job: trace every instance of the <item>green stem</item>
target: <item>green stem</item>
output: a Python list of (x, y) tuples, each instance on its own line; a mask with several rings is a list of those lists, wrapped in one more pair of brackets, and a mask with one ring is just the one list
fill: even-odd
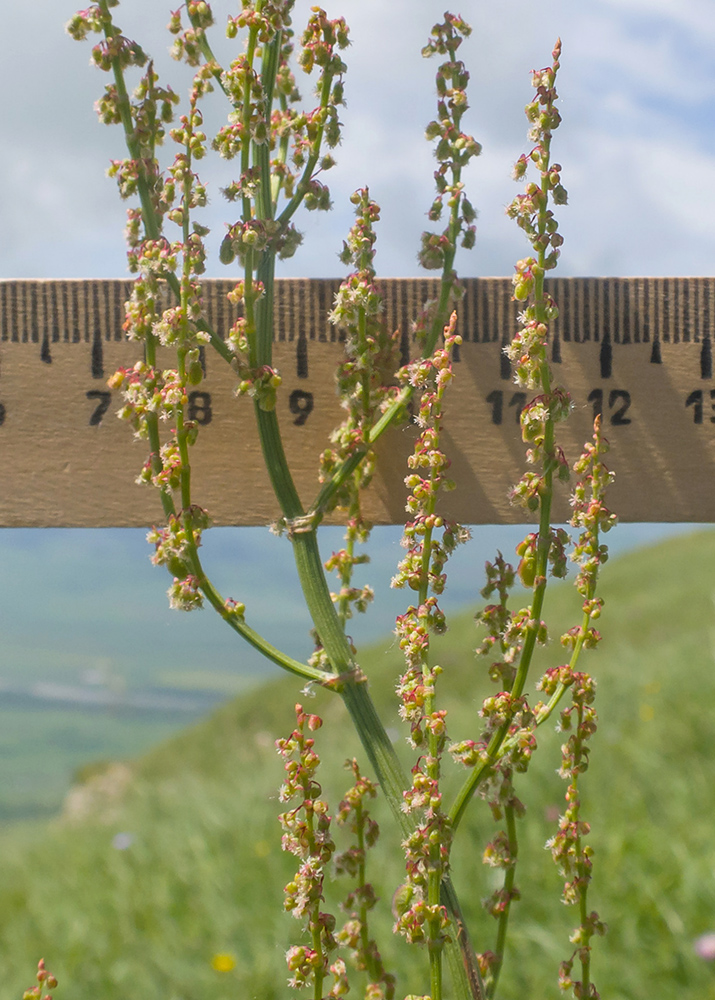
[[(238, 634), (273, 662), (299, 676), (334, 686), (339, 689), (365, 750), (403, 834), (411, 830), (402, 808), (402, 792), (408, 783), (353, 659), (338, 619), (324, 578), (314, 523), (306, 530), (293, 530), (292, 538), (298, 571), (310, 613), (337, 678), (284, 655), (250, 628), (229, 608), (203, 572), (192, 531), (188, 547), (192, 566), (202, 593), (219, 614)], [(290, 521), (303, 516), (303, 510), (289, 470), (275, 413), (255, 408), (262, 447), (271, 480), (285, 517)], [(112, 61), (119, 109), (129, 153), (138, 165), (138, 187), (146, 236), (153, 240), (161, 234), (160, 219), (154, 205), (139, 144), (134, 131), (129, 100), (119, 60)], [(257, 308), (255, 348), (257, 364), (270, 364), (272, 343), (273, 255), (263, 253), (256, 276), (265, 283), (266, 295)], [(463, 998), (483, 999), (483, 992), (462, 919), (459, 937), (449, 948), (456, 993)], [(279, 224), (284, 227), (301, 204), (318, 161), (323, 133), (322, 126), (294, 195), (279, 217)], [(411, 393), (407, 392), (378, 423), (371, 436), (374, 441), (394, 420)], [(228, 362), (232, 360), (232, 352), (204, 320), (198, 326), (209, 333), (216, 351)], [(148, 420), (151, 448), (160, 470), (158, 422)], [(333, 76), (325, 74), (320, 105), (327, 108)], [(451, 912), (459, 908), (449, 880), (442, 884)], [(258, 157), (264, 190), (270, 192), (266, 157)], [(182, 287), (174, 274), (163, 275), (180, 301)], [(176, 512), (170, 494), (160, 491), (166, 516)], [(190, 507), (190, 479), (182, 479), (182, 504)], [(249, 32), (248, 63), (251, 67), (256, 45), (255, 30)], [(155, 341), (150, 335), (147, 342), (148, 363), (155, 363)], [(250, 148), (247, 142), (242, 151), (242, 170), (248, 169)], [(244, 220), (251, 219), (250, 200), (243, 198)], [(360, 454), (345, 472), (345, 478), (355, 470), (364, 456)], [(100, 6), (109, 19), (107, 0), (99, 0)], [(316, 996), (322, 993), (322, 983), (316, 975)], [(251, 103), (246, 99), (243, 104), (245, 117)]]
[(218, 61), (215, 56), (206, 36), (205, 30), (197, 27), (197, 18), (192, 16), (188, 9), (187, 3), (187, 15), (189, 20), (196, 31), (199, 47), (207, 63), (212, 66), (212, 74), (218, 85), (226, 97), (231, 98), (222, 80), (222, 69)]
[(333, 678), (324, 671), (290, 657), (275, 647), (248, 625), (228, 607), (225, 600), (206, 576), (195, 548), (192, 554), (192, 569), (197, 578), (200, 589), (213, 608), (234, 631), (266, 658), (283, 669), (303, 679), (328, 685)]
[[(341, 592), (338, 598), (338, 616), (342, 627), (345, 631), (350, 614), (350, 602), (349, 591), (351, 587), (354, 569), (355, 549), (355, 531), (348, 529), (345, 540), (347, 559), (343, 562), (339, 573)], [(352, 500), (348, 514), (348, 519), (356, 524), (360, 521), (360, 472), (358, 468), (353, 475), (354, 480), (353, 487)]]
[[(579, 908), (581, 928), (586, 929), (589, 925), (588, 901), (587, 897), (590, 875), (582, 861), (578, 862), (579, 890)], [(590, 959), (591, 951), (590, 944), (591, 934), (587, 931), (585, 935), (585, 939), (579, 949), (579, 956), (581, 967), (582, 996), (586, 998), (590, 997)], [(576, 837), (575, 847), (576, 857), (580, 859), (582, 855), (582, 839), (579, 831)], [(578, 777), (575, 773), (572, 781), (572, 785), (576, 798), (578, 795)], [(582, 721), (582, 710), (579, 705), (579, 727)], [(580, 758), (581, 741), (579, 741), (577, 752)]]
[(495, 961), (492, 967), (492, 978), (488, 994), (489, 1000), (495, 997), (499, 979), (503, 964), (511, 903), (511, 895), (514, 889), (517, 859), (518, 855), (518, 845), (516, 821), (514, 806), (509, 802), (505, 807), (505, 818), (507, 827), (508, 849), (511, 863), (505, 874), (504, 884), (505, 902), (504, 909), (500, 911), (495, 949)]
[[(538, 636), (547, 584), (549, 551), (551, 544), (551, 512), (553, 496), (553, 474), (555, 463), (555, 426), (550, 407), (545, 421), (543, 446), (544, 462), (542, 485), (539, 494), (539, 526), (536, 559), (536, 567), (530, 616), (531, 623), (527, 631), (519, 659), (516, 676), (511, 693), (515, 699), (520, 698), (525, 688)], [(467, 806), (478, 786), (492, 771), (512, 722), (510, 718), (493, 734), (487, 749), (484, 762), (469, 776), (458, 793), (449, 815), (455, 830), (461, 821)], [(534, 267), (534, 301), (536, 322), (547, 325), (547, 301), (544, 288), (546, 250), (540, 248), (537, 252), (537, 263)], [(540, 237), (546, 233), (549, 183), (548, 176), (548, 159), (549, 143), (545, 142), (546, 157), (545, 166), (542, 170), (542, 199), (538, 217), (538, 233)], [(551, 372), (544, 343), (539, 368), (539, 376), (543, 395), (548, 401), (551, 391)]]
[[(277, 219), (280, 229), (284, 229), (301, 204), (308, 189), (320, 156), (324, 132), (324, 125), (320, 125), (313, 143), (312, 150), (307, 160), (300, 179), (296, 184), (294, 194)], [(320, 96), (320, 108), (326, 110), (328, 109), (334, 74), (326, 70), (323, 77)]]

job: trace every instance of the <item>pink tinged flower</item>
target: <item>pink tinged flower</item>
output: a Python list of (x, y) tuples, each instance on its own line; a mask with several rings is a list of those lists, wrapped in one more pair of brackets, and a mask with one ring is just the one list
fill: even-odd
[(694, 941), (693, 946), (695, 953), (701, 958), (706, 961), (715, 961), (715, 932), (709, 932), (700, 936)]

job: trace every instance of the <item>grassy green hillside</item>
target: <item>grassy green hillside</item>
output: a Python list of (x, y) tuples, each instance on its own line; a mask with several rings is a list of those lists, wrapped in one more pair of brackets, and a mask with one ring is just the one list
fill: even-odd
[[(85, 815), (73, 821), (9, 830), (0, 841), (0, 1000), (21, 995), (41, 954), (61, 980), (57, 1000), (137, 1000), (161, 996), (171, 1000), (227, 1000), (238, 996), (263, 1000), (287, 996), (283, 953), (298, 927), (281, 909), (281, 889), (290, 871), (290, 860), (280, 852), (276, 792), (282, 773), (272, 740), (290, 730), (299, 685), (288, 679), (249, 693), (141, 759), (130, 771), (118, 769), (85, 790)], [(601, 719), (583, 795), (595, 849), (593, 903), (609, 926), (609, 936), (595, 944), (594, 975), (602, 996), (615, 1000), (707, 1000), (715, 997), (714, 971), (693, 953), (693, 939), (715, 927), (715, 645), (715, 536), (708, 532), (672, 541), (610, 563), (604, 575), (603, 644), (587, 665), (599, 678), (598, 708)], [(559, 737), (546, 732), (522, 793), (529, 812), (523, 825), (519, 881), (524, 899), (515, 909), (511, 950), (500, 989), (503, 1000), (557, 997), (556, 968), (569, 951), (567, 936), (576, 916), (559, 902), (560, 883), (544, 845), (565, 791), (558, 777)], [(475, 735), (479, 702), (487, 686), (472, 652), (476, 639), (470, 615), (454, 620), (440, 652), (452, 737)], [(493, 924), (478, 904), (490, 889), (490, 871), (481, 865), (481, 849), (493, 828), (479, 802), (456, 844), (455, 877), (478, 948), (493, 946)], [(341, 763), (359, 750), (337, 697), (319, 691), (309, 705), (326, 718), (317, 743), (325, 761), (323, 787), (334, 806), (347, 781)], [(390, 935), (389, 901), (400, 876), (394, 850), (392, 863), (381, 859), (371, 874), (384, 901), (379, 918), (388, 938), (388, 957), (400, 970), (402, 992), (426, 990), (415, 969), (414, 956)], [(385, 643), (362, 658), (384, 718), (394, 718), (392, 689), (399, 662), (398, 650)], [(576, 621), (576, 597), (569, 586), (553, 589), (546, 612), (555, 634)], [(214, 971), (211, 958), (220, 952), (235, 956), (236, 968), (229, 972)], [(395, 846), (390, 821), (385, 816), (383, 842)], [(559, 659), (558, 642), (546, 650), (545, 661)]]

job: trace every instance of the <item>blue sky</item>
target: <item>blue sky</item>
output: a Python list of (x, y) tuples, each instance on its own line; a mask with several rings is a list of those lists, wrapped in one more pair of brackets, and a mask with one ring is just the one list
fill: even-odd
[[(472, 73), (469, 127), (485, 148), (467, 178), (471, 197), (480, 212), (478, 246), (461, 264), (463, 274), (507, 274), (523, 250), (520, 234), (502, 211), (516, 190), (509, 171), (525, 144), (524, 105), (530, 94), (529, 70), (548, 64), (555, 37), (562, 36), (564, 49), (559, 87), (564, 121), (555, 143), (571, 202), (561, 218), (565, 241), (562, 274), (708, 274), (713, 260), (709, 203), (715, 180), (715, 66), (712, 60), (715, 26), (710, 0), (592, 0), (587, 5), (567, 0), (505, 0), (493, 5), (468, 0), (459, 9), (475, 30), (461, 50)], [(89, 44), (75, 44), (62, 30), (73, 9), (58, 0), (37, 0), (31, 4), (13, 4), (4, 16), (6, 34), (14, 40), (3, 60), (3, 132), (11, 141), (0, 165), (4, 238), (0, 245), (0, 274), (6, 277), (108, 277), (123, 274), (123, 210), (104, 171), (110, 157), (123, 156), (119, 130), (98, 125), (92, 109), (106, 78), (89, 65)], [(336, 211), (328, 218), (305, 218), (306, 244), (283, 273), (316, 276), (339, 273), (335, 255), (350, 221), (349, 193), (366, 182), (383, 208), (380, 263), (384, 275), (413, 275), (417, 242), (431, 198), (432, 155), (421, 134), (432, 113), (434, 60), (423, 60), (418, 53), (433, 22), (442, 16), (444, 0), (338, 0), (327, 7), (332, 17), (342, 12), (351, 26), (353, 43), (347, 54), (345, 136), (331, 181)], [(124, 0), (115, 17), (125, 30), (143, 42), (166, 80), (180, 93), (186, 90), (188, 75), (166, 56), (168, 8), (162, 0)], [(218, 245), (226, 219), (221, 197), (216, 192), (207, 216)], [(226, 164), (204, 169), (205, 177), (225, 182)], [(219, 20), (236, 5), (223, 0), (213, 5)], [(297, 3), (295, 21), (299, 26), (310, 4)], [(228, 57), (231, 49), (217, 31), (217, 49)], [(211, 274), (226, 273), (214, 262)]]
[[(711, 191), (715, 190), (715, 23), (711, 0), (593, 0), (587, 4), (564, 0), (504, 0), (490, 5), (469, 0), (458, 8), (475, 30), (461, 51), (472, 73), (468, 126), (485, 148), (466, 178), (470, 197), (479, 210), (477, 249), (459, 264), (462, 275), (507, 275), (525, 250), (519, 230), (505, 217), (504, 207), (517, 190), (510, 178), (512, 164), (526, 145), (523, 106), (530, 97), (530, 70), (548, 64), (555, 37), (563, 37), (563, 55), (559, 86), (563, 123), (553, 145), (570, 198), (560, 215), (565, 239), (560, 274), (658, 275), (711, 274), (714, 257)], [(124, 208), (104, 172), (109, 159), (123, 156), (119, 130), (98, 125), (92, 107), (106, 79), (89, 65), (89, 45), (72, 42), (62, 29), (74, 9), (56, 0), (11, 5), (3, 16), (7, 45), (2, 66), (4, 155), (0, 161), (1, 220), (0, 277), (108, 277), (124, 275)], [(366, 183), (383, 208), (377, 266), (385, 277), (417, 274), (416, 250), (431, 197), (432, 159), (422, 131), (432, 115), (434, 63), (418, 55), (432, 24), (442, 16), (445, 0), (343, 0), (327, 5), (330, 16), (346, 15), (354, 42), (348, 53), (344, 140), (330, 182), (336, 209), (329, 217), (304, 217), (305, 246), (281, 273), (322, 277), (341, 273), (336, 254), (351, 221), (349, 192)], [(115, 18), (154, 55), (165, 80), (184, 93), (188, 75), (166, 57), (168, 5), (156, 0), (125, 0)], [(245, 562), (256, 593), (267, 593), (268, 571), (289, 572), (273, 544), (235, 535), (229, 549)], [(212, 227), (214, 253), (208, 274), (225, 275), (215, 253), (228, 219), (216, 187), (227, 180), (227, 165), (220, 162), (201, 171), (215, 192), (204, 221)], [(455, 601), (466, 600), (479, 586), (466, 580), (492, 547), (513, 545), (511, 528), (483, 533), (479, 556), (465, 557), (453, 589)], [(15, 533), (11, 544), (40, 554), (34, 594), (41, 592), (49, 574), (61, 589), (61, 572), (48, 569), (58, 550), (50, 535)], [(381, 536), (379, 571), (399, 555), (394, 532)], [(138, 559), (134, 534), (130, 545), (110, 544), (112, 561)], [(141, 573), (154, 572), (157, 616), (164, 615), (164, 580), (142, 560)], [(62, 546), (63, 573), (81, 572), (81, 559), (73, 570), (71, 552)], [(635, 529), (621, 528), (622, 545), (642, 538)], [(102, 590), (93, 589), (92, 601), (101, 622)], [(130, 628), (135, 598), (127, 595), (124, 613)], [(221, 19), (236, 5), (218, 2), (213, 7)], [(296, 4), (296, 26), (304, 19), (310, 4)], [(11, 605), (5, 607), (6, 625), (19, 620)], [(27, 608), (32, 598), (16, 594), (17, 607)], [(255, 612), (271, 626), (264, 605)], [(142, 607), (152, 591), (140, 587)], [(94, 545), (85, 532), (80, 548)]]

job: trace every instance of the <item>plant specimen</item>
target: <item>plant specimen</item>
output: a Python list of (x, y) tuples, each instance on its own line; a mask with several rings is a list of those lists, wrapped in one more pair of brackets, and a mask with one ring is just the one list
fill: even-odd
[[(150, 450), (137, 481), (157, 488), (165, 523), (150, 532), (154, 563), (168, 567), (170, 604), (187, 612), (208, 603), (234, 631), (280, 667), (343, 698), (376, 779), (402, 834), (406, 878), (395, 894), (395, 930), (425, 951), (429, 997), (446, 996), (445, 963), (450, 969), (453, 997), (482, 999), (496, 994), (516, 885), (517, 819), (524, 811), (514, 788), (536, 748), (537, 731), (565, 700), (558, 723), (567, 735), (561, 771), (568, 784), (567, 807), (549, 847), (565, 879), (564, 900), (580, 908), (573, 952), (560, 968), (560, 985), (578, 997), (598, 997), (590, 975), (591, 939), (604, 925), (586, 906), (591, 864), (579, 802), (579, 780), (588, 763), (588, 738), (595, 729), (594, 682), (579, 669), (581, 653), (598, 642), (596, 580), (607, 553), (600, 536), (615, 522), (603, 501), (610, 474), (601, 461), (607, 447), (598, 424), (578, 463), (572, 497), (582, 621), (562, 637), (569, 662), (536, 678), (532, 662), (548, 634), (542, 615), (547, 579), (566, 575), (568, 535), (550, 522), (553, 492), (572, 475), (555, 433), (571, 409), (567, 390), (554, 385), (547, 355), (549, 325), (558, 313), (544, 280), (556, 265), (562, 241), (551, 206), (567, 202), (559, 165), (551, 159), (552, 134), (560, 122), (555, 86), (561, 43), (550, 66), (533, 74), (534, 97), (527, 107), (532, 148), (516, 162), (516, 179), (537, 172), (508, 209), (531, 243), (532, 255), (517, 263), (513, 296), (525, 306), (508, 352), (517, 382), (534, 394), (520, 414), (529, 467), (512, 495), (539, 524), (519, 546), (516, 572), (500, 555), (487, 567), (486, 606), (477, 617), (485, 633), (479, 652), (490, 655), (489, 673), (500, 689), (483, 702), (477, 738), (453, 741), (439, 697), (440, 668), (430, 642), (447, 627), (440, 603), (448, 557), (470, 532), (440, 513), (441, 492), (453, 488), (442, 440), (461, 290), (455, 267), (457, 252), (475, 244), (475, 211), (465, 192), (464, 171), (481, 146), (463, 128), (469, 75), (457, 52), (471, 28), (450, 12), (432, 30), (422, 55), (437, 56), (437, 113), (425, 130), (438, 162), (429, 220), (444, 227), (422, 234), (419, 263), (439, 273), (439, 291), (414, 320), (414, 359), (400, 364), (398, 334), (386, 329), (373, 258), (379, 210), (366, 187), (354, 193), (355, 221), (340, 256), (350, 273), (339, 289), (331, 316), (346, 346), (335, 382), (346, 414), (320, 459), (319, 484), (311, 504), (300, 501), (275, 408), (282, 381), (272, 357), (275, 262), (291, 257), (302, 240), (294, 220), (299, 209), (328, 210), (331, 198), (325, 180), (340, 139), (348, 27), (313, 6), (295, 51), (291, 0), (243, 0), (240, 14), (228, 18), (227, 35), (244, 37), (242, 52), (227, 66), (219, 65), (208, 38), (214, 19), (209, 3), (190, 0), (170, 16), (174, 56), (195, 68), (186, 113), (175, 119), (176, 93), (161, 85), (151, 59), (113, 22), (118, 0), (101, 0), (72, 19), (67, 29), (77, 39), (96, 32), (93, 61), (112, 78), (97, 106), (101, 121), (122, 126), (129, 155), (109, 167), (123, 198), (135, 199), (128, 212), (129, 267), (137, 276), (126, 310), (125, 330), (141, 357), (109, 381), (125, 398), (121, 414)], [(252, 404), (267, 470), (282, 514), (273, 529), (289, 540), (314, 629), (315, 652), (305, 663), (274, 647), (247, 623), (244, 604), (220, 594), (204, 569), (199, 546), (211, 516), (197, 501), (190, 456), (201, 427), (189, 416), (189, 392), (203, 380), (202, 353), (211, 348), (235, 373), (237, 394)], [(366, 976), (365, 996), (391, 998), (397, 986), (367, 928), (375, 898), (364, 868), (378, 831), (365, 806), (377, 788), (351, 760), (354, 782), (337, 813), (356, 840), (336, 854), (329, 811), (316, 777), (319, 759), (313, 735), (322, 721), (297, 705), (294, 733), (277, 743), (285, 764), (283, 844), (300, 862), (285, 895), (285, 908), (302, 921), (307, 936), (286, 955), (292, 988), (309, 988), (315, 999), (347, 993), (352, 966)], [(376, 444), (390, 426), (409, 420), (417, 431), (407, 474), (405, 553), (392, 584), (411, 591), (414, 601), (398, 619), (396, 629), (406, 666), (397, 683), (398, 709), (416, 758), (407, 776), (375, 708), (346, 625), (354, 613), (366, 611), (373, 593), (352, 583), (370, 530), (360, 503), (374, 473)], [(485, 862), (504, 871), (503, 883), (486, 903), (497, 922), (495, 947), (475, 953), (450, 872), (450, 849), (475, 793), (487, 802), (496, 821), (504, 823), (484, 852)], [(240, 312), (230, 330), (212, 330), (201, 305), (208, 231), (196, 218), (208, 196), (195, 168), (211, 149), (235, 165), (234, 179), (222, 190), (233, 213), (217, 254), (238, 276), (229, 297)], [(343, 927), (320, 907), (328, 864), (354, 879)], [(322, 520), (337, 508), (346, 519), (345, 547), (323, 566), (316, 537)], [(227, 98), (228, 118), (210, 142), (203, 128), (202, 102), (217, 89)], [(466, 771), (461, 790), (451, 804), (443, 800), (442, 774), (454, 762)], [(299, 69), (316, 77), (314, 106), (304, 107), (294, 73)], [(510, 608), (516, 578), (530, 595), (521, 611)], [(167, 135), (176, 148), (173, 160), (163, 169), (158, 154)], [(132, 68), (144, 73), (132, 94), (126, 80)], [(546, 699), (532, 704), (527, 685), (535, 683)], [(337, 572), (340, 587), (332, 594), (325, 570)], [(172, 368), (160, 368), (159, 356), (171, 350)]]

